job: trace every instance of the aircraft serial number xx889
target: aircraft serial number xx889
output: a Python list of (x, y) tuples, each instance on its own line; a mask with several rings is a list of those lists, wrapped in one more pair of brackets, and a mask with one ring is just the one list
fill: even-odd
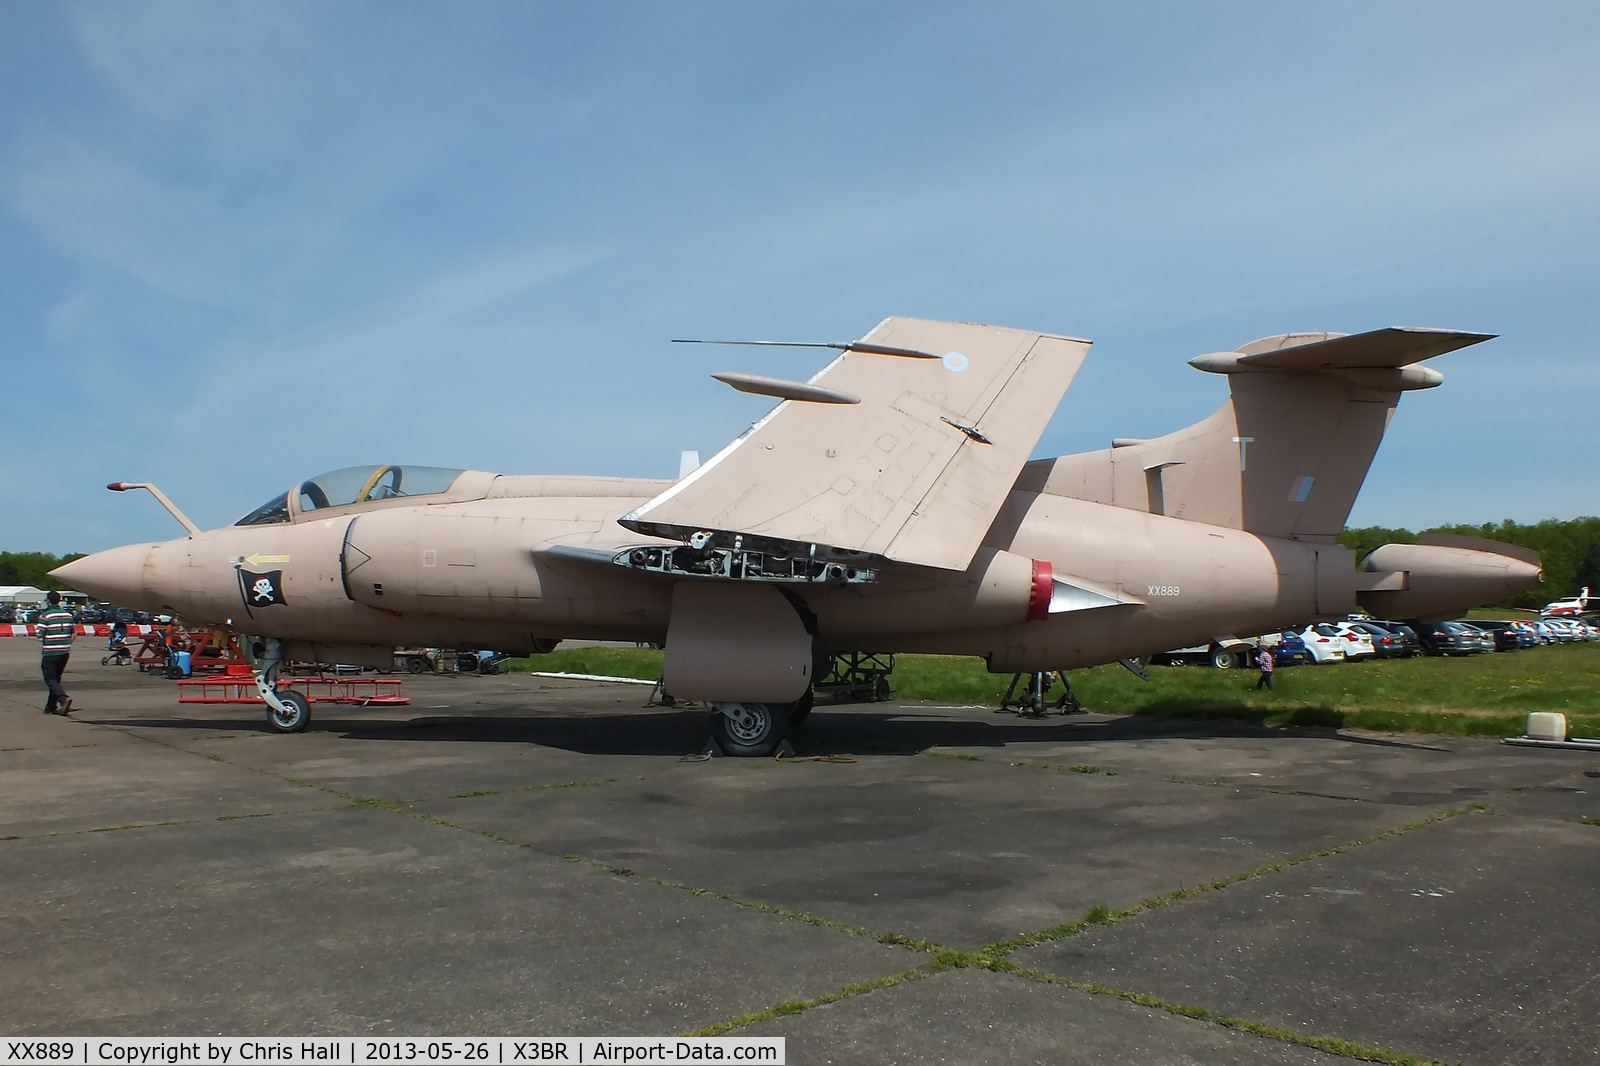
[(1488, 337), (1424, 328), (1280, 335), (1190, 362), (1229, 378), (1230, 398), (1212, 417), (1163, 438), (1115, 441), (1107, 450), (1029, 461), (1028, 456), (1090, 346), (1081, 339), (996, 327), (890, 317), (805, 383), (730, 373), (716, 376), (739, 389), (780, 399), (776, 407), (712, 459), (678, 481), (488, 473), (409, 466), (352, 467), (292, 487), (234, 525), (203, 532), (158, 495), (188, 529), (187, 538), (110, 549), (64, 565), (55, 574), (86, 593), (267, 639), (256, 679), (278, 729), (304, 729), (310, 709), (271, 684), (279, 658), (388, 665), (396, 644), (483, 647), (528, 654), (574, 637), (664, 643), (664, 690), (712, 705), (712, 733), (730, 753), (768, 754), (808, 708), (817, 662), (831, 652), (921, 652), (982, 656), (994, 672), (1065, 670), (1278, 628), (1303, 619), (1342, 617), (1359, 602), (1386, 617), (1439, 617), (1531, 587), (1541, 580), (1537, 555), (1495, 542), (1443, 537), (1378, 549), (1360, 567), (1337, 539), (1401, 393), (1443, 380), (1421, 361)]

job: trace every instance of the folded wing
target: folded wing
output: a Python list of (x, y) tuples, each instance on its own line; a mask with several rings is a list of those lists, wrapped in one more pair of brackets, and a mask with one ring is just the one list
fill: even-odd
[(1089, 341), (1007, 328), (894, 317), (882, 322), (859, 343), (910, 355), (847, 351), (811, 380), (810, 385), (861, 399), (857, 404), (785, 401), (697, 471), (620, 521), (637, 532), (686, 539), (698, 532), (712, 532), (720, 541), (741, 535), (833, 550), (869, 553), (904, 562), (955, 570), (965, 570), (1087, 352)]

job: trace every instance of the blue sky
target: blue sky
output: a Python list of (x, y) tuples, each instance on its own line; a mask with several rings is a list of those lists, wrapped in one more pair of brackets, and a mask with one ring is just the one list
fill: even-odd
[(0, 334), (7, 428), (0, 463), (0, 549), (82, 551), (178, 533), (153, 500), (105, 492), (108, 480), (154, 480), (204, 527), (228, 523), (294, 481), (339, 466), (393, 461), (497, 470), (671, 476), (681, 449), (712, 453), (768, 406), (708, 379), (718, 369), (807, 377), (828, 353), (673, 347), (678, 335), (848, 340), (890, 314), (984, 321), (1090, 337), (1097, 343), (1036, 452), (1057, 455), (1181, 428), (1216, 409), (1227, 383), (1184, 366), (1188, 358), (1277, 332), (1424, 325), (1497, 332), (1501, 339), (1438, 359), (1445, 386), (1405, 397), (1351, 520), (1405, 526), (1594, 514), (1600, 367), (1593, 354), (1600, 261), (1600, 12), (1593, 4), (814, 4), (10, 4), (0, 6)]

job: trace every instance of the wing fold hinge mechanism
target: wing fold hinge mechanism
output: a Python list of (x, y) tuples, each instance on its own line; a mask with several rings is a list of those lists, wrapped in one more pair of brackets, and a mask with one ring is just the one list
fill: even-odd
[(704, 577), (757, 582), (863, 584), (876, 582), (877, 571), (850, 559), (840, 559), (837, 550), (818, 545), (697, 531), (682, 546), (640, 546), (616, 553), (613, 563), (632, 569), (683, 577)]

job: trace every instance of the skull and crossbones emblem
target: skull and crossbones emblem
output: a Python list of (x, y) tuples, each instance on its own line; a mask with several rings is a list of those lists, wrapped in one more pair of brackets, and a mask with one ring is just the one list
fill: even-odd
[(274, 589), (270, 578), (263, 577), (256, 580), (252, 588), (253, 594), (256, 600), (265, 603), (271, 603), (274, 598)]

